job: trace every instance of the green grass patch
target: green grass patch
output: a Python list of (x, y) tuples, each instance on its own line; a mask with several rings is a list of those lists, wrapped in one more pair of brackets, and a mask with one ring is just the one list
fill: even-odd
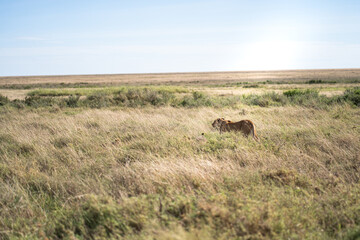
[(334, 84), (338, 82), (334, 81), (330, 81), (318, 79), (314, 79), (304, 82), (307, 84)]
[(293, 90), (284, 91), (283, 94), (288, 97), (306, 96), (318, 96), (318, 93), (320, 93), (316, 90), (308, 89), (304, 90), (300, 89), (291, 89)]
[(31, 91), (24, 100), (17, 100), (11, 101), (6, 97), (0, 95), (0, 106), (12, 106), (19, 109), (27, 107), (32, 107), (36, 108), (43, 107), (52, 107), (57, 106), (61, 108), (67, 107), (72, 108), (80, 107), (101, 108), (114, 106), (127, 107), (162, 106), (166, 105), (176, 107), (186, 107), (190, 108), (199, 107), (213, 107), (217, 108), (224, 107), (235, 107), (241, 104), (252, 105), (263, 107), (278, 106), (295, 105), (314, 108), (325, 108), (330, 105), (346, 103), (356, 106), (360, 106), (360, 94), (359, 88), (347, 89), (343, 95), (328, 97), (324, 95), (320, 95), (318, 90), (308, 89), (293, 89), (285, 91), (281, 94), (273, 92), (262, 94), (236, 95), (224, 96), (211, 95), (198, 91), (190, 92), (187, 88), (164, 86), (153, 86), (149, 87), (115, 87), (99, 89), (95, 88), (71, 89), (43, 89)]
[(40, 89), (31, 91), (26, 95), (31, 96), (49, 96), (53, 97), (58, 96), (68, 96), (72, 95), (87, 96), (103, 94), (104, 95), (108, 95), (122, 93), (131, 91), (135, 91), (137, 90), (142, 91), (146, 89), (159, 92), (176, 93), (186, 93), (190, 91), (184, 87), (166, 86), (160, 86), (138, 87), (127, 87), (121, 86), (123, 87), (115, 87), (93, 88), (68, 89)]
[(243, 88), (259, 88), (261, 87), (257, 84), (253, 84), (249, 85), (244, 85)]

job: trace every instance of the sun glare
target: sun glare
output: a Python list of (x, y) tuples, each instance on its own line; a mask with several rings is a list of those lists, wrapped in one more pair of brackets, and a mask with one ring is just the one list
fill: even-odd
[(275, 70), (288, 69), (292, 68), (296, 66), (296, 62), (300, 52), (300, 46), (297, 42), (293, 41), (261, 41), (250, 44), (243, 48), (240, 54), (241, 58), (237, 65), (239, 69), (250, 70)]

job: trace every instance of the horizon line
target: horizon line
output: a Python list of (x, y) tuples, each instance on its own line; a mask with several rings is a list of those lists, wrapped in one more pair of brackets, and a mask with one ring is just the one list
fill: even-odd
[(275, 72), (298, 71), (323, 71), (328, 70), (326, 71), (333, 70), (360, 70), (360, 67), (356, 68), (324, 68), (302, 69), (289, 69), (267, 70), (251, 70), (217, 71), (205, 71), (183, 72), (155, 72), (133, 73), (107, 73), (85, 74), (66, 74), (50, 75), (46, 74), (42, 75), (43, 74), (35, 75), (0, 75), (0, 78), (6, 78), (27, 77), (55, 77), (59, 76), (63, 77), (70, 76), (93, 76), (116, 75), (160, 75), (183, 74), (195, 74), (218, 73), (240, 73), (253, 72), (251, 73), (260, 72)]

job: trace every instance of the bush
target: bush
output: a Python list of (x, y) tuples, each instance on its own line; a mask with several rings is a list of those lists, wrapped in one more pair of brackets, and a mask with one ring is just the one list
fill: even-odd
[(267, 99), (262, 95), (250, 94), (251, 95), (244, 96), (244, 103), (248, 105), (254, 105), (262, 107), (268, 107), (270, 104), (269, 100)]
[(304, 83), (311, 84), (332, 84), (337, 82), (335, 81), (325, 81), (317, 79), (314, 79), (310, 80)]
[(129, 89), (125, 96), (126, 96), (127, 100), (127, 105), (132, 107), (139, 106), (143, 106), (149, 104), (153, 105), (154, 106), (160, 105), (162, 101), (161, 97), (157, 91), (151, 90), (144, 88), (146, 89), (141, 90), (137, 89)]
[(54, 106), (55, 104), (54, 98), (52, 97), (41, 97), (36, 95), (34, 96), (27, 96), (25, 99), (25, 104), (28, 106), (37, 108), (39, 107), (43, 107)]
[(360, 88), (355, 88), (353, 89), (348, 89), (345, 91), (343, 96), (342, 99), (346, 101), (350, 102), (355, 105), (359, 107), (360, 107)]
[(78, 102), (80, 97), (79, 95), (72, 95), (68, 97), (69, 98), (65, 100), (67, 106), (70, 107), (76, 107), (78, 106)]
[[(321, 95), (319, 95), (318, 91), (312, 90), (310, 89), (306, 90), (294, 89), (286, 91), (282, 94), (278, 94), (274, 92), (268, 93), (261, 95), (257, 95), (253, 94), (249, 95), (243, 97), (243, 103), (250, 105), (255, 105), (263, 107), (274, 106), (284, 106), (289, 104), (302, 106), (316, 108), (325, 108), (329, 105), (339, 103), (344, 99), (339, 99), (339, 97), (328, 97)], [(353, 102), (357, 102), (356, 93), (349, 94), (349, 98), (353, 99), (352, 103)]]
[(182, 100), (180, 101), (180, 105), (186, 107), (191, 107), (208, 106), (212, 106), (213, 104), (213, 102), (211, 98), (207, 95), (203, 93), (195, 91), (196, 92), (193, 92), (191, 96), (184, 96)]
[(325, 96), (321, 96), (317, 90), (308, 89), (304, 90), (296, 89), (292, 89), (294, 90), (289, 90), (284, 92), (283, 95), (287, 97), (290, 103), (294, 105), (298, 105), (307, 107), (320, 108), (324, 108), (328, 105), (334, 103), (333, 98), (330, 98)]
[(9, 99), (7, 97), (0, 94), (0, 106), (3, 106), (9, 103)]
[(120, 105), (129, 107), (133, 107), (149, 105), (157, 106), (169, 104), (175, 99), (175, 95), (171, 92), (167, 90), (156, 90), (148, 88), (142, 89), (131, 89), (119, 91), (113, 98), (117, 105)]
[(274, 106), (283, 106), (289, 103), (289, 101), (285, 96), (278, 94), (274, 92), (270, 92), (272, 93), (268, 93), (261, 95), (253, 94), (245, 96), (244, 97), (244, 102), (249, 105), (255, 105), (263, 107)]
[(22, 100), (16, 99), (11, 102), (11, 106), (12, 106), (18, 109), (22, 109), (25, 108), (25, 102)]
[(318, 96), (318, 91), (310, 89), (303, 90), (299, 89), (291, 89), (293, 90), (284, 91), (283, 94), (288, 97), (305, 96), (305, 95), (308, 96)]
[(92, 108), (99, 108), (111, 106), (114, 101), (107, 95), (103, 93), (97, 93), (86, 97), (86, 98), (82, 103), (84, 104), (82, 105), (88, 106)]
[(253, 85), (244, 85), (243, 88), (259, 88), (260, 86), (256, 84), (251, 84)]

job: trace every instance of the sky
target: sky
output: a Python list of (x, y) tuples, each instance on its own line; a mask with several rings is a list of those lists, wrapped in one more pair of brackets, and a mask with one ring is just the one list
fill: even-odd
[(360, 1), (350, 0), (300, 0), (277, 1), (253, 0), (166, 0), (135, 0), (129, 1), (113, 0), (0, 0), (0, 76), (90, 74), (135, 73), (229, 71), (268, 70), (342, 68), (360, 68)]

